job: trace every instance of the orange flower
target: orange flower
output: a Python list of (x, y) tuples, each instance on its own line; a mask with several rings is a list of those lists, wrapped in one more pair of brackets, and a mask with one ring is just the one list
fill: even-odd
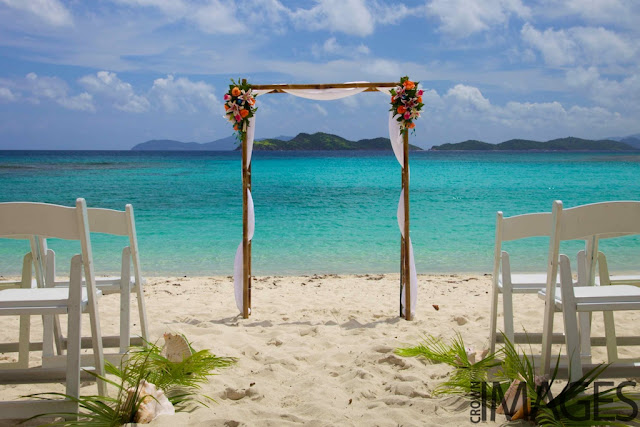
[(255, 104), (255, 100), (254, 98), (250, 98), (248, 102), (249, 102), (249, 104), (253, 106)]
[(394, 101), (394, 97), (395, 96), (391, 95), (391, 100), (392, 104)]
[(240, 114), (242, 118), (245, 118), (249, 113), (249, 111), (245, 109), (241, 110), (240, 109)]
[(236, 132), (239, 128), (237, 124), (235, 124), (233, 128)]
[(407, 124), (407, 128), (411, 129), (415, 128), (415, 123), (411, 122)]
[(403, 106), (399, 106), (397, 110), (398, 114), (404, 114), (406, 112), (406, 108)]
[(409, 80), (407, 80), (403, 82), (403, 86), (407, 89), (409, 90), (414, 88), (415, 87), (415, 83)]
[(225, 110), (229, 110), (229, 106), (225, 104), (224, 106)]
[(422, 103), (423, 102), (422, 97), (418, 97), (417, 99), (418, 103)]
[(238, 87), (234, 87), (231, 92), (232, 96), (238, 97), (241, 93), (240, 89)]

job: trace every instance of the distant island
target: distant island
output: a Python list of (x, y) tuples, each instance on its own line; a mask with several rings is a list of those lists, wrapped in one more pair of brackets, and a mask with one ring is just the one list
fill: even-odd
[[(313, 134), (301, 133), (294, 137), (280, 136), (276, 138), (259, 140), (255, 141), (253, 149), (259, 151), (273, 151), (316, 150), (320, 151), (339, 150), (392, 150), (389, 138), (364, 139), (357, 141), (351, 141), (336, 135), (319, 132)], [(237, 150), (241, 148), (234, 135), (226, 138), (206, 143), (184, 142), (172, 140), (152, 140), (138, 144), (131, 149), (135, 151), (216, 151)], [(410, 150), (422, 150), (421, 148), (410, 144)]]
[[(336, 135), (320, 132), (312, 134), (300, 133), (290, 140), (272, 139), (266, 139), (254, 142), (253, 150), (262, 151), (281, 151), (304, 150), (333, 151), (346, 150), (392, 150), (389, 138), (362, 139), (357, 141), (351, 141)], [(422, 150), (421, 148), (410, 144), (409, 150)]]
[(640, 147), (633, 146), (628, 143), (614, 140), (591, 140), (572, 137), (566, 137), (543, 142), (530, 140), (518, 139), (513, 139), (497, 144), (493, 144), (475, 140), (469, 140), (457, 143), (450, 143), (433, 146), (431, 151), (638, 151)]

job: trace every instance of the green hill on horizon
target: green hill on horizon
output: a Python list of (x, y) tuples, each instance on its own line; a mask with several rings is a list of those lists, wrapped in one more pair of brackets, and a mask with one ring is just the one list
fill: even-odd
[[(298, 150), (302, 151), (307, 150), (327, 151), (352, 150), (392, 150), (389, 138), (382, 137), (370, 139), (364, 139), (356, 141), (351, 141), (337, 135), (320, 132), (312, 134), (304, 133), (300, 133), (290, 140), (286, 141), (277, 139), (266, 139), (254, 142), (253, 150), (264, 151), (291, 151)], [(410, 150), (422, 150), (422, 148), (410, 144)]]
[(469, 140), (458, 143), (450, 143), (433, 146), (430, 150), (437, 151), (636, 151), (639, 149), (626, 143), (612, 140), (591, 140), (572, 137), (565, 137), (542, 142), (538, 141), (521, 139), (513, 139), (496, 144), (475, 140)]

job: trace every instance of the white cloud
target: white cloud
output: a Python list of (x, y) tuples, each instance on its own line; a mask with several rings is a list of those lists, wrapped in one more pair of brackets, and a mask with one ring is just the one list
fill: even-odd
[(633, 112), (640, 113), (640, 105), (637, 103), (640, 98), (640, 73), (635, 73), (618, 80), (608, 78), (601, 75), (597, 67), (591, 67), (587, 68), (580, 67), (567, 71), (566, 76), (567, 84), (578, 91), (588, 93), (590, 99), (598, 104), (611, 108)]
[[(39, 76), (35, 73), (31, 72), (26, 75), (23, 79), (11, 80), (2, 79), (2, 83), (11, 87), (0, 87), (0, 100), (5, 99), (9, 101), (16, 101), (21, 99), (34, 104), (39, 104), (44, 100), (50, 100), (65, 108), (74, 110), (94, 112), (95, 108), (92, 101), (92, 97), (88, 94), (84, 93), (75, 96), (69, 95), (69, 87), (64, 81), (57, 77)], [(22, 92), (26, 96), (19, 96), (16, 91)]]
[(375, 26), (373, 17), (366, 5), (364, 0), (318, 0), (318, 4), (310, 9), (297, 9), (290, 12), (291, 18), (299, 29), (318, 30), (326, 30), (359, 36), (366, 36), (372, 34)]
[(144, 96), (135, 94), (131, 84), (124, 82), (117, 77), (116, 73), (105, 71), (100, 71), (93, 75), (87, 75), (80, 78), (79, 83), (89, 92), (114, 100), (115, 102), (114, 106), (118, 109), (127, 112), (140, 113), (148, 111), (150, 107), (150, 103)]
[(556, 30), (549, 28), (543, 31), (539, 31), (527, 22), (521, 30), (523, 40), (541, 53), (546, 63), (552, 66), (560, 66), (576, 64), (608, 64), (625, 63), (635, 57), (637, 50), (635, 46), (616, 33), (601, 27), (596, 28), (590, 27), (574, 27), (564, 30)]
[(640, 19), (640, 3), (636, 0), (560, 0), (538, 0), (538, 4), (535, 10), (536, 14), (544, 17), (566, 21), (567, 17), (576, 17), (590, 23), (597, 24), (605, 24), (637, 30), (637, 24)]
[(0, 87), (0, 101), (11, 102), (11, 101), (15, 101), (17, 98), (15, 94), (8, 88), (4, 87)]
[(480, 111), (488, 111), (491, 107), (489, 100), (484, 97), (478, 88), (461, 84), (458, 84), (450, 89), (447, 93), (444, 98), (451, 101), (451, 105), (460, 113), (466, 113)]
[(350, 57), (351, 58), (355, 56), (366, 55), (370, 54), (370, 49), (362, 43), (355, 45), (349, 45), (345, 46), (340, 44), (335, 37), (329, 37), (321, 46), (316, 44), (312, 45), (312, 52), (317, 58), (324, 55)]
[(209, 4), (201, 7), (188, 16), (189, 19), (196, 23), (203, 32), (213, 34), (219, 33), (228, 34), (237, 34), (242, 32), (246, 29), (241, 20), (236, 17), (236, 8), (232, 2), (228, 3), (224, 3), (218, 0), (211, 0)]
[(66, 108), (74, 110), (83, 111), (95, 112), (97, 110), (93, 104), (93, 99), (92, 95), (86, 92), (84, 92), (74, 97), (63, 98), (58, 101), (58, 103)]
[(59, 27), (68, 26), (73, 24), (73, 19), (71, 14), (67, 8), (58, 0), (0, 0), (0, 3), (3, 3), (12, 8), (26, 12), (36, 16), (42, 21), (50, 25)]
[(440, 22), (439, 30), (455, 38), (464, 38), (476, 33), (488, 30), (495, 26), (506, 25), (512, 15), (523, 18), (530, 16), (530, 10), (519, 0), (478, 0), (474, 1), (460, 0), (431, 0), (427, 6), (427, 14), (437, 18)]
[(150, 92), (150, 97), (156, 98), (164, 110), (170, 113), (180, 111), (194, 113), (202, 109), (214, 113), (223, 111), (221, 103), (214, 94), (214, 88), (210, 85), (202, 81), (194, 82), (186, 78), (175, 78), (171, 74), (165, 78), (156, 79)]

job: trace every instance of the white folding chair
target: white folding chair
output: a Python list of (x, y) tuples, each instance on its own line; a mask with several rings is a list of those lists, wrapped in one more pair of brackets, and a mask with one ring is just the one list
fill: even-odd
[[(124, 211), (96, 208), (88, 208), (89, 226), (91, 233), (100, 233), (128, 237), (130, 243), (122, 251), (121, 273), (119, 277), (110, 277), (96, 278), (96, 285), (103, 295), (118, 293), (120, 297), (120, 336), (102, 336), (104, 348), (119, 347), (119, 352), (115, 354), (105, 354), (106, 358), (113, 363), (118, 364), (131, 345), (145, 345), (149, 338), (143, 286), (144, 280), (141, 269), (134, 214), (132, 205), (127, 204)], [(56, 281), (55, 258), (55, 252), (46, 246), (46, 241), (40, 239), (40, 248), (46, 252), (45, 282), (47, 287), (53, 287), (68, 286), (69, 281)], [(141, 335), (142, 339), (131, 338), (130, 299), (130, 293), (135, 293), (137, 298)], [(45, 344), (47, 364), (54, 363), (53, 348), (53, 341), (48, 337)], [(64, 337), (58, 337), (56, 343), (59, 347), (61, 341), (64, 345)], [(60, 330), (57, 326), (53, 330)]]
[(511, 342), (522, 343), (531, 338), (529, 333), (526, 337), (524, 333), (514, 334), (513, 299), (513, 294), (534, 294), (545, 287), (546, 281), (546, 273), (512, 273), (509, 252), (502, 250), (503, 242), (506, 242), (535, 237), (549, 237), (551, 230), (551, 212), (546, 212), (526, 214), (505, 218), (500, 210), (497, 214), (493, 272), (490, 330), (489, 338), (490, 342), (490, 352), (494, 353), (496, 342), (502, 342), (502, 336), (497, 336), (498, 298), (499, 294), (503, 295), (504, 334)]
[[(569, 260), (565, 255), (559, 256), (560, 241), (596, 238), (600, 236), (640, 234), (640, 202), (604, 202), (564, 209), (561, 201), (555, 201), (553, 205), (552, 231), (550, 241), (547, 277), (555, 277), (560, 266), (561, 287), (558, 293), (554, 281), (547, 280), (546, 288), (538, 293), (545, 301), (545, 310), (542, 343), (542, 354), (541, 373), (548, 374), (551, 369), (551, 353), (554, 310), (562, 310), (565, 330), (567, 355), (569, 358), (568, 379), (575, 381), (583, 375), (583, 368), (593, 366), (584, 364), (580, 357), (586, 343), (591, 343), (590, 324), (584, 325), (581, 321), (579, 328), (577, 317), (579, 313), (591, 313), (595, 311), (611, 312), (622, 310), (640, 310), (640, 288), (629, 285), (587, 286), (574, 286)], [(605, 377), (626, 377), (640, 374), (640, 364), (636, 362), (615, 362), (605, 372)], [(640, 337), (636, 336), (621, 340), (615, 336), (615, 331), (608, 330), (606, 334), (613, 333), (613, 337), (606, 337), (627, 345), (640, 345)]]
[[(23, 316), (61, 314), (68, 314), (68, 345), (66, 357), (66, 367), (62, 369), (51, 369), (41, 368), (0, 370), (0, 384), (55, 382), (66, 381), (66, 394), (78, 398), (80, 389), (81, 317), (82, 311), (87, 311), (90, 315), (93, 342), (94, 372), (104, 376), (104, 367), (97, 302), (98, 292), (95, 287), (88, 218), (84, 199), (77, 199), (75, 208), (39, 203), (0, 203), (0, 236), (32, 235), (80, 241), (82, 255), (77, 255), (72, 258), (70, 272), (70, 286), (66, 289), (28, 288), (0, 290), (0, 315)], [(0, 417), (5, 419), (24, 418), (47, 412), (78, 412), (78, 404), (72, 399), (54, 401), (36, 400), (5, 401), (0, 402)], [(98, 392), (102, 395), (106, 394), (106, 386), (103, 381), (98, 381)], [(83, 269), (85, 277), (86, 287), (82, 286)]]

